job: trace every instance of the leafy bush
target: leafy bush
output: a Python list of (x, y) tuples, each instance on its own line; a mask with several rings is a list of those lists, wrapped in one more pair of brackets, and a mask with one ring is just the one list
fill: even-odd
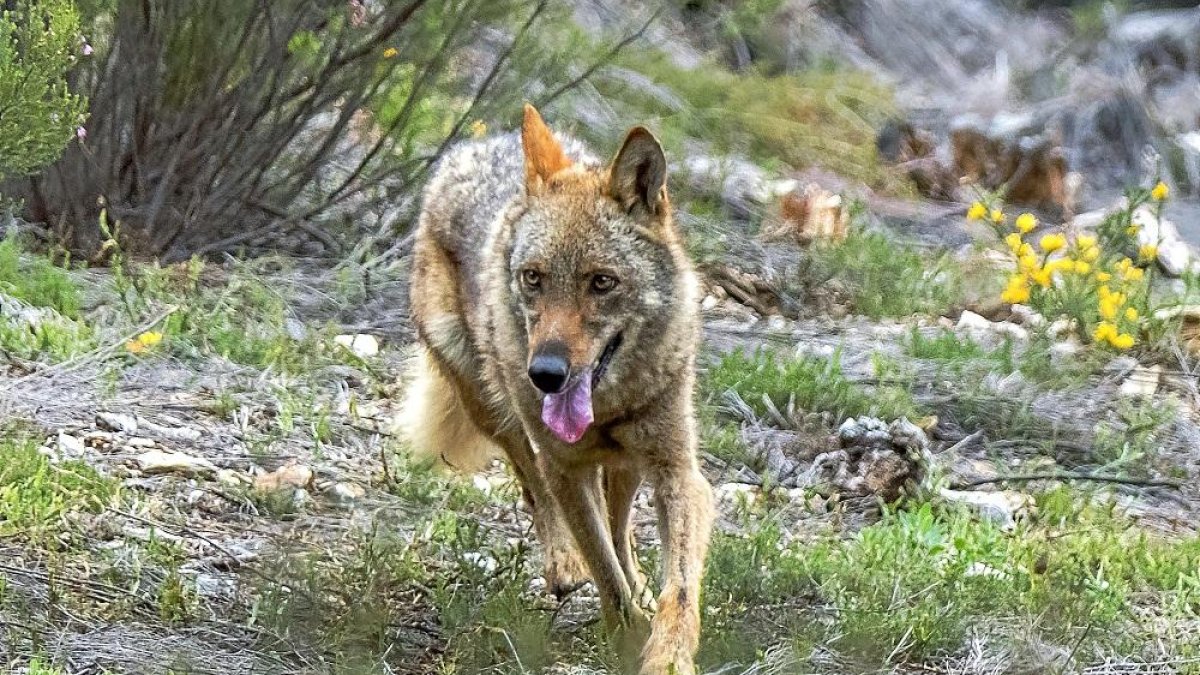
[(17, 0), (5, 5), (10, 8), (0, 11), (0, 178), (25, 175), (55, 160), (66, 146), (83, 120), (86, 107), (85, 99), (71, 92), (66, 78), (83, 46), (79, 33), (79, 18), (70, 0)]
[(350, 230), (366, 205), (407, 203), (449, 142), (466, 134), (473, 122), (519, 109), (522, 87), (503, 88), (515, 54), (537, 54), (533, 28), (545, 17), (550, 0), (421, 0), (399, 3), (359, 3), (288, 0), (267, 3), (238, 0), (119, 0), (97, 8), (95, 55), (77, 75), (93, 104), (84, 145), (70, 149), (53, 170), (18, 188), (33, 221), (52, 223), (66, 247), (91, 254), (108, 239), (96, 226), (101, 208), (121, 223), (122, 244), (130, 253), (176, 261), (200, 254), (239, 249), (255, 238), (293, 228), (320, 242), (334, 253), (366, 234), (392, 245), (391, 219), (367, 232)]

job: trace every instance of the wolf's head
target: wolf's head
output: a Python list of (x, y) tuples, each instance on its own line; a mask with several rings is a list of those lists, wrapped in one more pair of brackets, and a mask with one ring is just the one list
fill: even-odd
[(524, 320), (528, 337), (528, 375), (531, 385), (544, 394), (542, 419), (560, 439), (572, 443), (582, 437), (593, 420), (592, 391), (605, 391), (607, 374), (617, 375), (624, 367), (625, 355), (662, 316), (675, 296), (677, 270), (670, 246), (676, 242), (666, 187), (666, 160), (659, 143), (645, 127), (633, 127), (608, 168), (587, 167), (571, 162), (534, 107), (526, 105), (522, 133), (525, 167), (526, 209), (514, 225), (512, 253), (509, 262), (509, 281), (516, 309)]

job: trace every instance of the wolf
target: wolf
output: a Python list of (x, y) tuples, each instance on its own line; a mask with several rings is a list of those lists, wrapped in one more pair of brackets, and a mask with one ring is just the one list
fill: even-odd
[[(560, 596), (591, 578), (599, 594), (603, 618), (626, 654), (637, 657), (641, 675), (693, 674), (700, 629), (700, 588), (713, 517), (712, 490), (699, 469), (693, 396), (699, 327), (696, 276), (673, 218), (666, 184), (667, 162), (659, 141), (643, 126), (631, 128), (611, 163), (602, 163), (580, 141), (552, 132), (534, 107), (526, 104), (520, 132), (463, 142), (447, 152), (425, 188), (414, 244), (409, 304), (420, 342), (400, 418), (400, 429), (412, 447), (464, 472), (480, 468), (499, 448), (518, 477), (542, 547), (547, 588)], [(663, 552), (661, 594), (652, 599), (636, 560), (631, 515), (635, 495), (644, 481), (652, 488)]]

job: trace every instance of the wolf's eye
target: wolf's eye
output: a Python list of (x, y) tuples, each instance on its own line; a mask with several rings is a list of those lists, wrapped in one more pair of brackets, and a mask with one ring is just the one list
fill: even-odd
[(532, 289), (540, 287), (541, 280), (541, 276), (538, 271), (531, 269), (526, 269), (521, 272), (521, 279), (523, 284), (527, 287)]
[(617, 278), (603, 274), (597, 274), (592, 277), (591, 284), (592, 291), (598, 294), (605, 294), (612, 290), (617, 284)]

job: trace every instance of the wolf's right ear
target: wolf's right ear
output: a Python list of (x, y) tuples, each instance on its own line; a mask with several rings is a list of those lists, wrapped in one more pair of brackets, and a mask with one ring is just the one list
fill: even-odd
[(650, 131), (643, 127), (639, 126), (630, 130), (610, 169), (609, 193), (627, 212), (643, 214), (661, 220), (667, 207), (666, 190), (667, 163), (662, 147)]
[(547, 181), (557, 172), (570, 166), (572, 162), (566, 155), (560, 144), (535, 108), (527, 102), (524, 107), (524, 115), (521, 133), (525, 164), (525, 176), (527, 193), (536, 194)]

